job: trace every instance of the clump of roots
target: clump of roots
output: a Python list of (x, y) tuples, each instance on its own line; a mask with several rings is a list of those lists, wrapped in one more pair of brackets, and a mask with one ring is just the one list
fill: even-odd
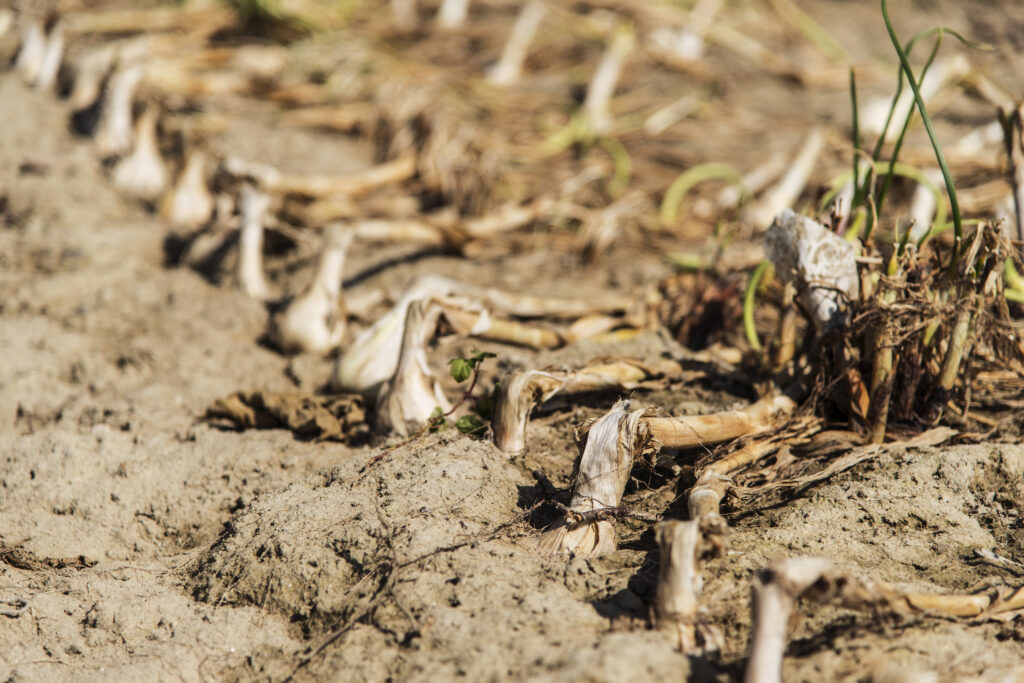
[[(941, 251), (930, 249), (918, 253), (912, 244), (897, 244), (871, 251), (859, 263), (860, 296), (849, 303), (849, 323), (810, 342), (789, 366), (791, 372), (802, 363), (817, 369), (817, 407), (821, 412), (838, 411), (866, 433), (871, 442), (882, 443), (895, 425), (912, 431), (937, 424), (969, 418), (993, 427), (997, 422), (969, 410), (972, 404), (999, 408), (1002, 394), (1018, 390), (1024, 377), (1024, 353), (1020, 323), (1013, 320), (1004, 291), (1003, 270), (1017, 252), (996, 227), (981, 224), (954, 252), (952, 263), (943, 262)], [(782, 310), (779, 327), (796, 325), (795, 318)], [(780, 329), (779, 339), (798, 338)], [(822, 358), (818, 365), (807, 363), (807, 358)]]

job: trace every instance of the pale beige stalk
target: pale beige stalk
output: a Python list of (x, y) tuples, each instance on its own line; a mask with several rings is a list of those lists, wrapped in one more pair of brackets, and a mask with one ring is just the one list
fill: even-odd
[(458, 29), (464, 25), (468, 16), (469, 0), (442, 0), (437, 12), (436, 18), (436, 22), (439, 28), (449, 30)]
[(519, 453), (525, 449), (527, 424), (532, 409), (558, 395), (573, 395), (602, 390), (631, 390), (642, 386), (663, 385), (669, 379), (681, 375), (681, 366), (670, 360), (650, 364), (634, 359), (610, 359), (588, 365), (576, 371), (530, 370), (515, 373), (502, 381), (499, 388), (493, 421), (494, 441), (499, 449), (508, 453)]
[(35, 83), (41, 70), (46, 50), (46, 39), (42, 22), (35, 18), (29, 18), (21, 29), (21, 45), (14, 66), (25, 82), (30, 85)]
[(270, 205), (270, 197), (249, 185), (242, 187), (239, 199), (239, 206), (242, 222), (239, 245), (239, 280), (243, 291), (251, 297), (262, 300), (274, 298), (266, 281), (263, 268), (264, 225)]
[(764, 398), (742, 410), (726, 411), (712, 414), (677, 417), (647, 417), (644, 423), (650, 434), (663, 448), (686, 448), (711, 445), (767, 430), (778, 425), (781, 419), (795, 409), (795, 402), (784, 394)]
[(101, 157), (119, 156), (125, 154), (131, 149), (133, 141), (132, 118), (132, 109), (135, 92), (143, 77), (143, 69), (138, 63), (121, 65), (109, 81), (95, 140), (97, 149)]
[(39, 71), (34, 82), (35, 88), (42, 91), (53, 90), (63, 58), (65, 45), (64, 34), (64, 21), (58, 20), (47, 37), (44, 51), (40, 62)]
[(294, 176), (286, 174), (268, 165), (250, 162), (235, 158), (225, 159), (224, 166), (226, 170), (237, 177), (255, 179), (264, 191), (276, 194), (295, 194), (314, 198), (335, 195), (361, 195), (383, 186), (399, 183), (413, 176), (416, 171), (416, 160), (414, 155), (406, 154), (395, 159), (363, 170), (337, 175), (322, 175)]
[(547, 5), (541, 0), (529, 0), (521, 9), (503, 49), (498, 63), (491, 68), (487, 75), (487, 80), (491, 83), (498, 86), (507, 86), (513, 84), (519, 80), (522, 69), (530, 44), (540, 25), (548, 11)]

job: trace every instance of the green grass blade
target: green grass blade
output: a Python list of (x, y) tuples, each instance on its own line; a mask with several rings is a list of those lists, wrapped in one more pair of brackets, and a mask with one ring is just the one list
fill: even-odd
[(917, 107), (928, 135), (945, 182), (954, 224), (955, 238), (952, 267), (955, 268), (963, 236), (962, 219), (955, 188), (950, 170), (924, 103), (920, 90), (915, 80), (907, 57), (894, 31), (888, 12), (886, 0), (880, 0), (883, 17), (886, 28), (912, 89)]
[(690, 168), (678, 176), (669, 187), (662, 201), (659, 214), (662, 224), (668, 226), (674, 224), (678, 217), (679, 208), (683, 198), (690, 189), (703, 182), (714, 180), (725, 180), (737, 186), (745, 193), (742, 177), (736, 169), (728, 164), (717, 162), (707, 162)]

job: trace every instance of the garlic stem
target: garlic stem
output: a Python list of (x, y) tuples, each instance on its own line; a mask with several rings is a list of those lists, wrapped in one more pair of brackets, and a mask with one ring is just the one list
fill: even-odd
[[(938, 94), (951, 84), (967, 76), (971, 72), (970, 62), (961, 54), (945, 58), (941, 58), (935, 61), (926, 73), (919, 89), (922, 98), (926, 105), (930, 104)], [(881, 134), (892, 104), (892, 96), (877, 98), (866, 104), (860, 118), (860, 127), (863, 132), (874, 135)], [(905, 85), (895, 106), (885, 138), (888, 143), (894, 140), (900, 135), (904, 122), (911, 113), (911, 109), (915, 106), (913, 92)]]
[[(630, 401), (619, 400), (608, 413), (593, 424), (588, 432), (576, 479), (570, 510), (577, 513), (618, 506), (634, 460), (647, 440), (642, 420), (644, 409), (630, 411)], [(538, 549), (548, 554), (567, 553), (586, 558), (607, 554), (616, 550), (616, 534), (614, 521), (604, 519), (574, 526), (566, 520), (542, 535), (538, 542)]]
[(264, 222), (270, 205), (270, 200), (268, 196), (249, 185), (242, 188), (239, 200), (242, 223), (240, 238), (239, 265), (239, 278), (243, 291), (251, 297), (262, 300), (267, 300), (273, 297), (265, 279), (263, 265)]
[(99, 154), (103, 158), (125, 154), (131, 149), (133, 140), (132, 123), (132, 108), (135, 91), (142, 78), (143, 70), (139, 64), (127, 64), (118, 69), (110, 79), (96, 136), (96, 143)]
[(519, 80), (524, 62), (530, 45), (541, 23), (548, 11), (546, 3), (541, 0), (529, 0), (522, 8), (514, 24), (509, 37), (503, 48), (501, 56), (497, 64), (492, 67), (488, 73), (487, 80), (494, 85), (501, 86), (507, 86), (515, 83)]
[(742, 410), (725, 411), (711, 414), (680, 417), (646, 417), (644, 423), (652, 438), (665, 448), (688, 448), (725, 442), (743, 436), (767, 430), (778, 424), (780, 419), (795, 409), (795, 402), (783, 394), (764, 398)]

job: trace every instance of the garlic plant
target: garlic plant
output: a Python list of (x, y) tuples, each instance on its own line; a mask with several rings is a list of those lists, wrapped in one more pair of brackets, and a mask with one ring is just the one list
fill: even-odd
[(325, 230), (325, 243), (317, 271), (311, 284), (272, 319), (270, 332), (271, 340), (280, 349), (286, 353), (326, 353), (341, 344), (346, 328), (345, 310), (341, 295), (341, 283), (346, 253), (353, 239), (353, 234), (339, 226), (331, 226)]
[(207, 186), (205, 174), (205, 154), (195, 147), (187, 153), (184, 165), (171, 192), (165, 198), (161, 207), (161, 213), (172, 226), (180, 228), (194, 229), (208, 222), (214, 211), (214, 199)]
[(405, 437), (425, 425), (438, 408), (446, 413), (451, 407), (445, 396), (438, 380), (429, 367), (426, 355), (426, 348), (436, 328), (441, 312), (441, 308), (429, 300), (417, 299), (408, 305), (404, 325), (399, 358), (393, 375), (381, 388), (377, 398), (375, 422), (376, 429), (382, 433), (393, 432)]
[(548, 11), (548, 7), (543, 0), (529, 0), (523, 6), (513, 26), (508, 39), (504, 46), (499, 61), (488, 71), (487, 80), (494, 85), (501, 86), (507, 86), (516, 83), (519, 79), (529, 46)]
[(270, 197), (249, 185), (244, 185), (239, 196), (239, 206), (242, 222), (239, 244), (239, 280), (244, 292), (251, 297), (262, 300), (268, 300), (273, 296), (264, 276), (263, 262), (264, 225), (270, 205)]
[(457, 296), (461, 299), (442, 302), (445, 317), (459, 333), (484, 336), (493, 339), (539, 348), (556, 346), (563, 342), (560, 335), (550, 330), (496, 317), (490, 313), (490, 309), (501, 310), (518, 316), (531, 317), (553, 316), (572, 317), (599, 311), (623, 310), (633, 302), (627, 297), (608, 297), (592, 300), (533, 296), (513, 294), (499, 290), (461, 282), (439, 276), (427, 275), (417, 279), (386, 314), (356, 338), (336, 364), (331, 377), (331, 388), (370, 394), (394, 372), (401, 344), (402, 332), (407, 307), (414, 300), (429, 297), (439, 298)]
[(103, 105), (103, 109), (96, 133), (96, 146), (101, 158), (123, 155), (131, 149), (133, 140), (132, 121), (132, 109), (135, 92), (143, 76), (143, 68), (138, 64), (134, 63), (121, 66), (110, 79)]
[(74, 82), (69, 100), (73, 115), (73, 125), (79, 133), (87, 135), (92, 133), (96, 123), (96, 118), (99, 113), (104, 82), (113, 65), (117, 52), (116, 46), (112, 44), (104, 44), (86, 52), (74, 62)]
[(450, 293), (459, 286), (455, 281), (437, 276), (425, 276), (416, 280), (399, 299), (389, 311), (355, 339), (336, 363), (332, 373), (331, 384), (333, 389), (369, 394), (375, 392), (381, 384), (394, 375), (401, 351), (408, 310), (414, 301)]
[(136, 123), (134, 135), (135, 143), (132, 153), (118, 161), (113, 170), (113, 183), (119, 191), (145, 201), (154, 201), (162, 195), (168, 183), (168, 171), (160, 154), (157, 136), (157, 125), (160, 112), (157, 106), (149, 104)]
[[(765, 431), (779, 425), (795, 408), (795, 402), (785, 395), (766, 397), (742, 410), (726, 411), (714, 414), (682, 417), (655, 417), (652, 410), (629, 410), (630, 402), (619, 400), (609, 412), (590, 427), (575, 486), (570, 511), (560, 523), (540, 537), (540, 548), (548, 552), (568, 552), (587, 557), (615, 550), (614, 523), (605, 519), (579, 524), (573, 519), (583, 513), (618, 506), (634, 458), (646, 448), (689, 448), (714, 444)], [(709, 524), (709, 533), (717, 533), (721, 525), (717, 520), (698, 515), (702, 522)]]
[(602, 519), (591, 521), (573, 519), (573, 515), (618, 506), (631, 470), (634, 459), (639, 455), (646, 441), (642, 434), (642, 419), (648, 413), (643, 409), (630, 411), (631, 401), (620, 400), (602, 417), (590, 427), (575, 479), (574, 494), (569, 507), (570, 512), (562, 522), (542, 535), (538, 542), (539, 551), (551, 554), (566, 553), (585, 558), (607, 554), (616, 550), (616, 534), (614, 520)]

